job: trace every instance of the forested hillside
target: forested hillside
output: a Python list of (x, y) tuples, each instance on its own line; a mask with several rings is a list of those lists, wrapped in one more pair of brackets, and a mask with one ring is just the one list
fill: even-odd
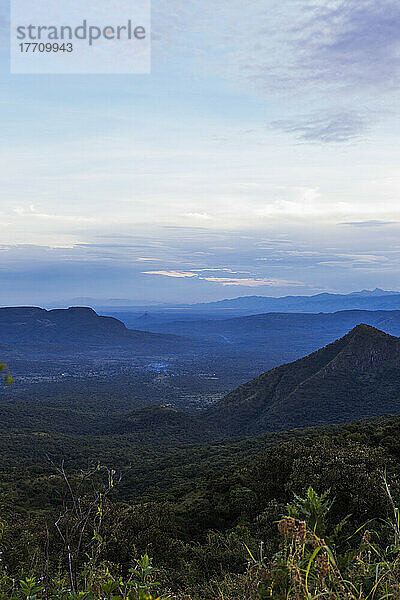
[(219, 423), (223, 430), (232, 434), (255, 434), (267, 431), (327, 423), (344, 422), (358, 418), (400, 411), (400, 340), (367, 325), (359, 325), (341, 339), (310, 355), (293, 363), (279, 367), (236, 389), (207, 412), (208, 422)]
[[(52, 397), (15, 401), (10, 390), (2, 389), (0, 441), (0, 597), (9, 600), (149, 600), (153, 598), (177, 598), (181, 600), (235, 600), (335, 598), (340, 600), (396, 597), (400, 572), (399, 527), (397, 518), (400, 501), (399, 445), (400, 416), (389, 416), (339, 425), (357, 415), (370, 416), (399, 411), (400, 340), (367, 325), (359, 325), (339, 340), (298, 361), (279, 367), (240, 387), (206, 410), (183, 412), (163, 403), (130, 408), (128, 398), (100, 395), (69, 399)], [(156, 389), (142, 386), (143, 394)], [(325, 423), (323, 428), (304, 426)]]

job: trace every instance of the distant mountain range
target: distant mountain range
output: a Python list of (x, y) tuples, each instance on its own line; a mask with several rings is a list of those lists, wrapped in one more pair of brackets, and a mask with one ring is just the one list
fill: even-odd
[(399, 293), (400, 292), (384, 290), (379, 288), (375, 288), (374, 290), (367, 290), (367, 289), (357, 292), (353, 292), (349, 294), (348, 295), (348, 296), (359, 297), (378, 297), (388, 295), (398, 295)]
[[(251, 296), (241, 297), (205, 303), (183, 304), (155, 303), (146, 305), (139, 305), (130, 299), (113, 299), (75, 298), (64, 304), (75, 305), (92, 306), (98, 311), (107, 313), (148, 312), (152, 314), (159, 313), (177, 313), (181, 316), (186, 313), (220, 313), (226, 311), (234, 314), (255, 314), (265, 312), (332, 312), (350, 309), (373, 310), (393, 310), (400, 309), (400, 291), (389, 291), (377, 288), (373, 290), (365, 290), (357, 291), (347, 294), (323, 293), (310, 296), (287, 296), (283, 297)], [(54, 303), (50, 306), (55, 306), (60, 303)]]
[(233, 391), (206, 412), (204, 416), (207, 423), (219, 426), (226, 435), (257, 435), (265, 432), (332, 423), (340, 423), (388, 413), (400, 413), (400, 339), (366, 325), (359, 325), (342, 338), (310, 355), (295, 362), (277, 367)]
[(370, 310), (395, 310), (400, 309), (400, 292), (388, 291), (377, 288), (373, 290), (364, 290), (343, 295), (337, 294), (324, 293), (312, 296), (289, 296), (277, 298), (273, 297), (255, 296), (241, 297), (209, 303), (191, 305), (192, 309), (197, 311), (228, 310), (252, 312), (308, 312), (312, 313), (319, 312), (332, 312), (351, 309)]
[(0, 308), (0, 344), (3, 355), (25, 357), (38, 354), (43, 357), (67, 353), (71, 356), (95, 353), (99, 356), (111, 352), (114, 357), (137, 355), (144, 356), (189, 356), (196, 361), (195, 356), (213, 357), (229, 376), (230, 369), (240, 374), (237, 383), (276, 366), (304, 356), (344, 335), (356, 325), (363, 323), (376, 327), (392, 335), (400, 336), (400, 311), (341, 311), (334, 313), (270, 313), (230, 318), (198, 318), (193, 321), (154, 321), (150, 315), (144, 314), (131, 321), (137, 324), (130, 328), (116, 318), (100, 316), (91, 308), (77, 307), (66, 309), (47, 310), (35, 307)]
[[(390, 311), (375, 311), (348, 310), (331, 313), (279, 313), (273, 312), (261, 314), (222, 319), (200, 318), (194, 320), (157, 322), (151, 319), (150, 315), (146, 314), (135, 321), (137, 329), (151, 330), (160, 333), (173, 333), (179, 335), (223, 339), (234, 344), (241, 343), (250, 344), (254, 341), (263, 339), (269, 344), (276, 333), (281, 337), (279, 341), (281, 346), (286, 342), (289, 348), (300, 332), (303, 339), (311, 334), (312, 338), (317, 334), (322, 336), (326, 334), (334, 336), (332, 340), (343, 335), (356, 325), (362, 323), (372, 325), (394, 334), (400, 334), (400, 310)], [(286, 339), (286, 335), (293, 336)]]
[[(270, 313), (222, 319), (200, 319), (192, 321), (169, 321), (160, 324), (147, 318), (139, 319), (135, 327), (166, 334), (168, 333), (199, 340), (201, 344), (208, 343), (210, 348), (215, 347), (218, 354), (234, 355), (242, 357), (243, 367), (246, 360), (249, 369), (251, 364), (256, 362), (259, 372), (286, 362), (290, 362), (334, 341), (347, 333), (358, 324), (363, 323), (373, 326), (395, 336), (400, 336), (400, 311), (354, 311), (315, 314), (301, 313)], [(252, 375), (257, 373), (252, 371)]]

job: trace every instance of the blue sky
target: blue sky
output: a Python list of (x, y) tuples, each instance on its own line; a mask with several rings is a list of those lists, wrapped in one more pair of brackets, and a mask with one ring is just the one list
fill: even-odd
[[(151, 75), (49, 75), (8, 75), (8, 53), (1, 55), (0, 111), (2, 183), (0, 193), (0, 276), (3, 304), (31, 304), (62, 303), (73, 297), (126, 298), (138, 303), (203, 301), (249, 294), (265, 295), (306, 294), (380, 287), (400, 290), (400, 163), (400, 5), (394, 1), (281, 0), (221, 1), (153, 0), (153, 66)], [(8, 46), (7, 10), (1, 16), (2, 47)]]

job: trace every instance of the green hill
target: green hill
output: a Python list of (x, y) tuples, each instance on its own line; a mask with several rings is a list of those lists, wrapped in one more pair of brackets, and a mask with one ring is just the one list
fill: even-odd
[(342, 338), (310, 355), (295, 362), (274, 369), (240, 387), (229, 394), (207, 412), (205, 416), (207, 422), (218, 423), (222, 431), (234, 435), (250, 435), (296, 427), (342, 422), (388, 413), (400, 412), (400, 340), (367, 325), (359, 325)]

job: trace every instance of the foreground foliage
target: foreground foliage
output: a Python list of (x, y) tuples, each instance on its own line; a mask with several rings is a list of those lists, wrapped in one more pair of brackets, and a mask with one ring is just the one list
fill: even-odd
[[(329, 490), (319, 494), (310, 486), (303, 495), (294, 494), (292, 502), (283, 507), (283, 516), (275, 520), (270, 507), (256, 517), (255, 527), (242, 525), (223, 533), (209, 532), (202, 542), (179, 540), (177, 530), (167, 541), (161, 536), (152, 540), (153, 530), (148, 526), (139, 531), (141, 524), (172, 527), (173, 523), (167, 505), (162, 508), (147, 504), (131, 507), (115, 502), (110, 499), (119, 480), (115, 472), (99, 465), (72, 480), (61, 465), (57, 471), (67, 490), (62, 510), (53, 524), (39, 520), (27, 522), (10, 519), (11, 507), (2, 506), (0, 528), (0, 600), (160, 600), (169, 598), (179, 600), (264, 600), (271, 597), (277, 600), (309, 600), (313, 599), (364, 600), (400, 598), (400, 514), (384, 473), (375, 482), (389, 513), (365, 522), (354, 530), (354, 515), (347, 514), (339, 521), (333, 520), (338, 502)], [(144, 534), (144, 543), (160, 557), (156, 569), (148, 552), (139, 553), (140, 533)], [(238, 500), (245, 502), (247, 495), (243, 492)]]
[[(0, 600), (76, 600), (140, 600), (152, 598), (187, 600), (283, 600), (311, 598), (373, 600), (400, 598), (399, 519), (397, 508), (400, 498), (399, 444), (400, 418), (394, 417), (321, 430), (295, 431), (248, 440), (186, 449), (133, 445), (131, 437), (67, 438), (15, 431), (0, 438), (0, 519), (1, 523)], [(121, 475), (102, 465), (84, 469), (97, 453), (109, 464), (116, 464)], [(70, 457), (66, 474), (63, 463), (63, 455)], [(385, 473), (391, 489), (385, 483)]]

